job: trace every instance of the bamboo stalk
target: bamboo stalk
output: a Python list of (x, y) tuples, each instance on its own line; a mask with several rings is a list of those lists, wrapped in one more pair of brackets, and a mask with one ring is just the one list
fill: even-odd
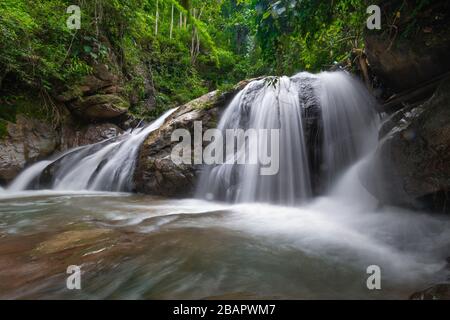
[(174, 6), (172, 3), (171, 12), (171, 19), (170, 30), (170, 34), (169, 38), (172, 39), (173, 28), (174, 20)]
[(159, 11), (159, 0), (156, 0), (156, 8), (155, 25), (155, 35), (159, 34), (158, 33), (158, 27)]

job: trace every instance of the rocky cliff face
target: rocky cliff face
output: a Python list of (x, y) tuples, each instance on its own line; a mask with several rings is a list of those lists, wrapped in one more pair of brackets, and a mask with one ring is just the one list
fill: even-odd
[(23, 116), (19, 116), (15, 124), (10, 122), (7, 126), (7, 134), (0, 142), (0, 181), (6, 182), (12, 180), (26, 165), (49, 156), (56, 150), (57, 144), (57, 137), (56, 132), (52, 130), (45, 124), (35, 119), (30, 119)]
[[(6, 184), (16, 177), (27, 166), (35, 162), (49, 157), (55, 153), (79, 146), (98, 142), (118, 135), (125, 129), (135, 126), (138, 121), (128, 113), (131, 98), (124, 91), (125, 76), (114, 70), (118, 68), (112, 56), (109, 63), (93, 63), (93, 73), (81, 79), (78, 83), (69, 85), (66, 89), (58, 91), (51, 103), (57, 110), (58, 115), (53, 114), (46, 119), (36, 118), (33, 114), (21, 113), (10, 117), (9, 121), (1, 120), (5, 127), (4, 132), (0, 136), (0, 184)], [(33, 98), (27, 98), (30, 108), (36, 110), (44, 109), (45, 102), (41, 101), (43, 97), (37, 96)], [(17, 112), (12, 107), (11, 112)]]
[(94, 122), (111, 120), (120, 116), (126, 113), (130, 105), (127, 97), (123, 95), (123, 78), (115, 74), (107, 64), (95, 64), (93, 67), (93, 74), (85, 77), (77, 84), (70, 87), (67, 91), (63, 92), (56, 97), (58, 101), (64, 103), (71, 112), (77, 116), (87, 121)]
[(370, 166), (369, 174), (363, 179), (366, 186), (382, 203), (438, 212), (450, 212), (449, 192), (450, 188), (450, 80), (449, 76), (450, 62), (448, 55), (450, 48), (449, 28), (450, 14), (450, 2), (440, 0), (429, 3), (424, 3), (420, 12), (415, 9), (415, 4), (394, 0), (384, 0), (379, 2), (385, 16), (381, 31), (368, 32), (365, 37), (367, 59), (373, 74), (378, 80), (383, 92), (384, 104), (382, 110), (387, 113), (387, 118), (380, 130), (380, 142)]
[(401, 109), (388, 118), (380, 130), (380, 143), (376, 151), (374, 159), (370, 165), (372, 169), (368, 171), (374, 174), (366, 180), (372, 182), (368, 184), (370, 190), (384, 203), (406, 206), (421, 209), (431, 209), (441, 212), (450, 213), (450, 78), (444, 80), (432, 97), (426, 102), (418, 107)]
[(7, 132), (0, 140), (0, 183), (6, 184), (12, 180), (27, 166), (37, 161), (45, 159), (51, 156), (55, 153), (79, 146), (98, 142), (108, 138), (116, 136), (124, 131), (112, 123), (105, 123), (96, 125), (90, 124), (81, 126), (67, 121), (61, 128), (55, 128), (45, 122), (22, 115), (19, 115), (15, 123), (9, 122), (6, 128)]
[(388, 89), (389, 93), (397, 93), (420, 85), (450, 70), (450, 61), (447, 56), (450, 49), (450, 3), (446, 0), (438, 0), (429, 2), (423, 1), (418, 5), (416, 0), (408, 2), (400, 0), (383, 0), (378, 2), (381, 8), (383, 17), (381, 30), (367, 31), (365, 37), (365, 51), (370, 68), (373, 73), (380, 81), (383, 88)]

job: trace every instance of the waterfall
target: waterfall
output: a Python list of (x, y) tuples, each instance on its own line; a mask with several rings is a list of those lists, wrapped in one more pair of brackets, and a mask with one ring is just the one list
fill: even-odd
[[(269, 176), (261, 176), (259, 169), (262, 164), (235, 164), (226, 163), (204, 166), (197, 192), (198, 197), (235, 202), (267, 202), (291, 205), (304, 201), (316, 194), (329, 188), (343, 171), (360, 158), (376, 145), (377, 137), (377, 123), (375, 109), (375, 101), (360, 82), (345, 72), (324, 72), (317, 75), (302, 72), (292, 77), (268, 78), (251, 82), (233, 99), (222, 116), (217, 128), (223, 132), (230, 129), (279, 129), (279, 170), (277, 174)], [(251, 146), (245, 144), (238, 147), (237, 153), (252, 150)], [(227, 159), (235, 155), (227, 153), (224, 157)]]
[[(218, 125), (218, 129), (224, 132), (228, 129), (279, 129), (279, 152), (282, 156), (279, 160), (279, 173), (275, 175), (260, 175), (261, 164), (222, 164), (207, 168), (200, 178), (199, 189), (199, 194), (211, 199), (217, 199), (230, 201), (245, 202), (260, 200), (293, 204), (299, 199), (303, 199), (311, 196), (311, 189), (300, 102), (298, 98), (302, 90), (288, 77), (267, 80), (259, 80), (251, 82), (235, 97), (227, 108)], [(226, 160), (234, 156), (232, 151), (225, 155)], [(265, 142), (258, 141), (254, 143), (261, 144)], [(238, 146), (241, 151), (247, 151)]]
[(38, 162), (21, 173), (9, 186), (8, 191), (20, 191), (32, 187), (35, 183), (39, 188), (43, 184), (55, 190), (92, 190), (115, 191), (132, 191), (133, 187), (132, 178), (140, 145), (151, 132), (157, 130), (177, 108), (168, 111), (148, 126), (129, 131), (118, 137), (105, 140), (95, 144), (74, 148), (51, 160)]
[(38, 177), (41, 172), (49, 165), (54, 162), (52, 161), (41, 161), (31, 166), (21, 173), (11, 184), (8, 189), (10, 191), (19, 191), (24, 190), (27, 188), (31, 181)]
[[(230, 202), (266, 202), (290, 205), (295, 205), (330, 190), (346, 170), (376, 146), (377, 140), (377, 120), (374, 99), (360, 82), (345, 72), (323, 72), (316, 75), (304, 72), (291, 77), (270, 77), (253, 81), (236, 95), (223, 113), (217, 128), (223, 137), (227, 137), (229, 131), (255, 132), (257, 139), (252, 139), (252, 135), (245, 133), (243, 139), (233, 135), (233, 148), (228, 148), (228, 141), (218, 141), (226, 146), (220, 155), (225, 161), (204, 166), (200, 175), (197, 191), (197, 196), (211, 200), (218, 200)], [(19, 191), (31, 188), (68, 190), (133, 191), (133, 175), (140, 146), (149, 134), (160, 127), (176, 109), (172, 109), (149, 125), (97, 143), (72, 149), (52, 159), (39, 162), (25, 170), (12, 182), (7, 191)], [(259, 150), (265, 150), (265, 154), (277, 160), (276, 172), (263, 175), (262, 170), (268, 164), (261, 161)], [(255, 163), (248, 161), (256, 149), (258, 153)], [(234, 159), (244, 160), (240, 162), (228, 161)], [(269, 136), (275, 130), (276, 135)], [(261, 136), (261, 132), (270, 134)]]
[(328, 189), (344, 171), (344, 170), (363, 156), (376, 148), (378, 141), (378, 124), (376, 112), (376, 101), (369, 93), (361, 82), (354, 78), (342, 72), (323, 72), (318, 75), (320, 81), (318, 86), (315, 90), (320, 102), (323, 128), (323, 169), (325, 172), (324, 183)]

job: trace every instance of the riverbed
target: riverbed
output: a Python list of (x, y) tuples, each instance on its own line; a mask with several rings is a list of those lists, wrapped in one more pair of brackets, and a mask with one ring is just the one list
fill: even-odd
[[(450, 253), (450, 219), (441, 215), (408, 211), (390, 207), (379, 208), (373, 203), (357, 204), (349, 198), (328, 196), (317, 198), (296, 208), (256, 203), (230, 204), (193, 199), (172, 200), (128, 193), (33, 191), (14, 193), (0, 193), (0, 298), (9, 299), (251, 299), (406, 299), (413, 293), (447, 277), (445, 270), (445, 259)], [(66, 286), (68, 265), (76, 265), (81, 267), (81, 290), (69, 290)], [(378, 265), (381, 271), (381, 289), (370, 290), (367, 286), (367, 266)]]

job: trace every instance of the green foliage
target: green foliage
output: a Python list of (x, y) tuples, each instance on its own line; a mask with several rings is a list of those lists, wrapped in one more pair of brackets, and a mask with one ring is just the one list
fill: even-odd
[(66, 26), (65, 8), (69, 5), (67, 1), (57, 0), (48, 1), (14, 0), (3, 0), (0, 4), (0, 36), (2, 40), (0, 44), (0, 80), (8, 77), (33, 88), (41, 88), (49, 90), (56, 81), (66, 81), (84, 74), (88, 71), (88, 65), (81, 60), (66, 61), (68, 50), (67, 46), (71, 41), (72, 34)]
[(8, 132), (7, 130), (8, 122), (0, 118), (0, 139), (6, 136)]
[(256, 10), (257, 28), (256, 37), (261, 46), (263, 58), (271, 67), (271, 71), (276, 74), (291, 73), (301, 70), (317, 71), (330, 67), (333, 63), (345, 60), (353, 49), (362, 47), (362, 33), (364, 26), (366, 5), (364, 0), (338, 0), (330, 2), (322, 1), (277, 0), (253, 0)]
[(1, 100), (0, 109), (0, 119), (11, 122), (16, 122), (16, 117), (18, 114), (22, 114), (28, 117), (43, 120), (49, 120), (49, 114), (48, 109), (45, 104), (44, 100), (39, 97), (32, 94), (24, 94), (16, 96), (11, 95)]
[(15, 123), (19, 114), (27, 117), (44, 121), (50, 125), (54, 119), (52, 119), (52, 111), (49, 105), (46, 105), (47, 99), (35, 95), (31, 93), (25, 93), (21, 95), (10, 95), (6, 97), (2, 97), (0, 100), (0, 138), (3, 138), (7, 133), (7, 129), (8, 123)]
[[(0, 93), (13, 89), (43, 91), (56, 94), (64, 88), (75, 86), (84, 76), (92, 74), (94, 62), (107, 63), (114, 72), (124, 79), (126, 96), (138, 98), (131, 110), (140, 116), (153, 116), (172, 106), (184, 103), (214, 89), (229, 87), (243, 79), (268, 74), (290, 74), (303, 70), (319, 70), (333, 63), (347, 59), (352, 49), (361, 47), (361, 32), (365, 15), (364, 0), (336, 0), (331, 2), (310, 0), (100, 0), (93, 1), (76, 0), (1, 0), (0, 8)], [(73, 31), (66, 28), (67, 7), (73, 4), (80, 5), (82, 14), (81, 29)], [(153, 111), (146, 110), (144, 101), (150, 94), (156, 101), (156, 107)]]

